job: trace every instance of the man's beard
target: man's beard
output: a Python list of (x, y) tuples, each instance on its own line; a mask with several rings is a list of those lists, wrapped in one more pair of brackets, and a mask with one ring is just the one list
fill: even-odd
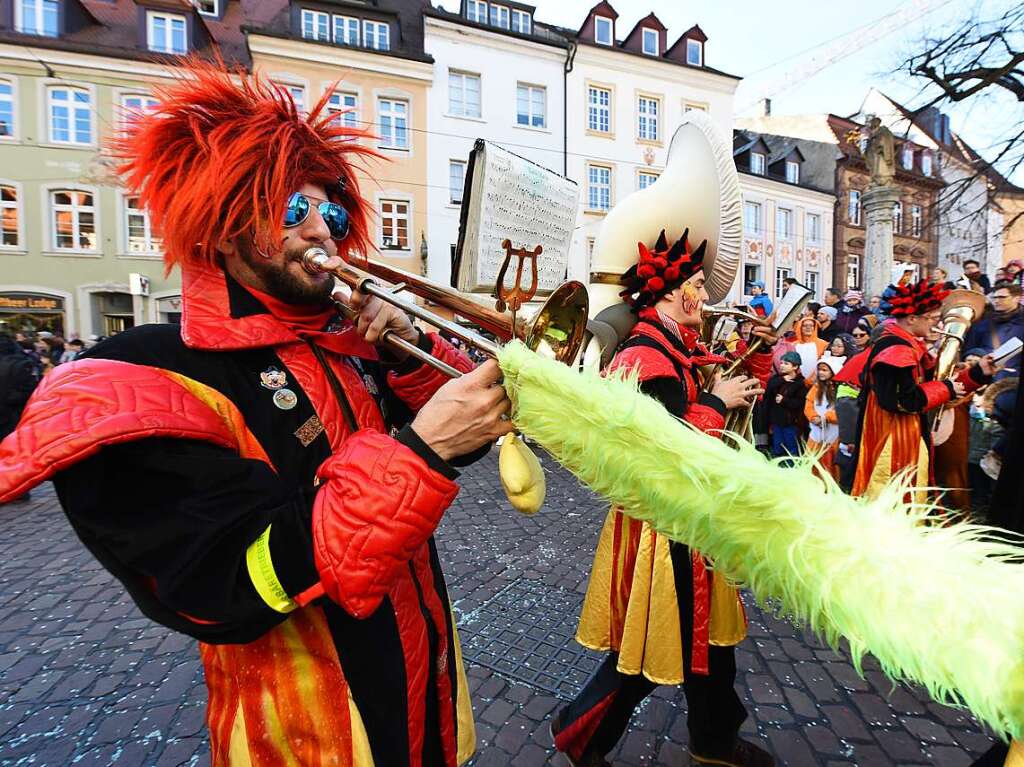
[(263, 291), (285, 303), (296, 306), (321, 306), (329, 303), (334, 289), (334, 280), (324, 275), (319, 279), (305, 278), (293, 274), (288, 268), (288, 264), (293, 261), (300, 262), (305, 249), (297, 250), (291, 249), (283, 251), (284, 262), (274, 261), (261, 257), (251, 243), (238, 249), (242, 259), (263, 282)]

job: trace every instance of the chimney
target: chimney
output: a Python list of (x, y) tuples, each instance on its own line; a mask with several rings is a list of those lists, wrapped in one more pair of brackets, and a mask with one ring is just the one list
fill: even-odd
[(771, 116), (771, 98), (763, 98), (760, 103), (761, 106), (762, 116), (767, 117)]

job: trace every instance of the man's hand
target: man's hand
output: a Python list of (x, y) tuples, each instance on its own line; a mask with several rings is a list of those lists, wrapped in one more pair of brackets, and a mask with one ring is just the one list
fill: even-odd
[(963, 397), (966, 393), (966, 388), (964, 384), (958, 380), (954, 379), (951, 382), (955, 393), (955, 397), (958, 398)]
[(514, 430), (511, 421), (504, 418), (510, 411), (511, 403), (500, 383), (501, 371), (496, 361), (489, 360), (476, 369), (458, 379), (453, 379), (442, 386), (419, 412), (411, 425), (416, 434), (444, 460), (469, 453)]
[(752, 331), (752, 335), (763, 340), (763, 345), (766, 347), (774, 345), (778, 340), (779, 336), (778, 332), (772, 327), (772, 323), (776, 317), (777, 311), (773, 311), (772, 314), (763, 320), (763, 324), (754, 324)]
[[(340, 291), (333, 294), (336, 300), (346, 305), (358, 315), (355, 321), (358, 333), (369, 343), (374, 344), (380, 343), (384, 332), (390, 330), (398, 336), (412, 343), (418, 340), (418, 332), (407, 315), (396, 307), (374, 296), (369, 296), (355, 289), (347, 299)], [(405, 358), (405, 353), (392, 350), (400, 358)]]
[(764, 390), (757, 379), (740, 375), (724, 380), (718, 379), (712, 388), (711, 393), (723, 401), (727, 409), (733, 409), (749, 405), (755, 398), (764, 392)]
[(991, 354), (987, 354), (979, 359), (978, 364), (984, 374), (989, 377), (993, 376), (998, 370)]

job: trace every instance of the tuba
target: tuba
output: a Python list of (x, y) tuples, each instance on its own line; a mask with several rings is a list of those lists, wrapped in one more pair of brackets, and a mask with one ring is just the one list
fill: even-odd
[[(934, 380), (941, 381), (951, 378), (961, 357), (964, 338), (971, 325), (982, 315), (986, 306), (985, 296), (981, 293), (966, 289), (957, 289), (950, 292), (943, 302), (942, 311), (942, 330), (938, 331), (942, 338), (939, 346)], [(953, 429), (954, 415), (947, 405), (943, 405), (935, 414), (932, 424), (932, 445), (941, 445), (948, 439)]]

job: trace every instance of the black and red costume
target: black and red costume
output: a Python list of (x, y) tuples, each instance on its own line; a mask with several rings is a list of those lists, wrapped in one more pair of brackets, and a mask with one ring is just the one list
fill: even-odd
[[(209, 692), (208, 720), (213, 765), (458, 765), (475, 749), (472, 713), (450, 606), (432, 534), (458, 490), (455, 470), (436, 455), (407, 424), (447, 378), (413, 360), (386, 365), (350, 324), (323, 312), (287, 307), (234, 281), (216, 261), (183, 256), (178, 250), (183, 280), (182, 326), (143, 326), (120, 334), (53, 372), (29, 402), (18, 429), (0, 444), (0, 503), (51, 477), (76, 533), (99, 561), (121, 581), (147, 617), (198, 639)], [(162, 131), (185, 112), (207, 139), (213, 134), (218, 103), (229, 114), (272, 136), (258, 162), (281, 143), (286, 148), (283, 188), (296, 188), (304, 172), (309, 184), (347, 173), (334, 123), (316, 122), (321, 103), (306, 121), (273, 86), (247, 82), (236, 87), (225, 73), (203, 71), (165, 95)], [(437, 336), (421, 334), (419, 345), (462, 371), (471, 370), (471, 361)], [(347, 177), (348, 206), (358, 213), (354, 179)], [(197, 175), (210, 157), (199, 150), (192, 156)], [(158, 204), (164, 225), (177, 220)], [(190, 142), (169, 147), (180, 158)]]

